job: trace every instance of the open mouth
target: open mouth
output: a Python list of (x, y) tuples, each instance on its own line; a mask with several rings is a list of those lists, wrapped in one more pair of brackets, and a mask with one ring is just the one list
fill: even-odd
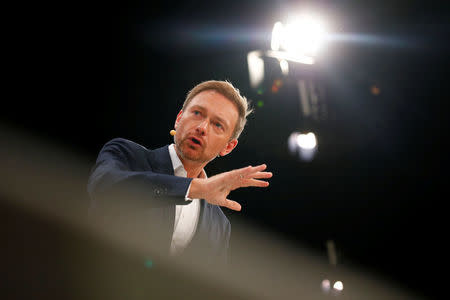
[(190, 140), (194, 143), (201, 146), (201, 144), (200, 140), (199, 140), (194, 137), (193, 136)]

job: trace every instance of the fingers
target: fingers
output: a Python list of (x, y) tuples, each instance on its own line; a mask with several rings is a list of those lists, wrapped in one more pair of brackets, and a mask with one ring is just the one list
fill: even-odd
[(236, 211), (240, 211), (241, 209), (241, 205), (237, 202), (229, 199), (225, 199), (224, 203), (223, 203), (220, 205)]
[[(235, 187), (231, 189), (233, 190), (238, 188), (247, 187), (265, 187), (269, 186), (269, 182), (261, 180), (257, 180), (253, 178), (245, 178), (241, 180), (240, 180), (238, 185)], [(270, 174), (262, 174), (258, 175), (262, 177), (259, 178), (268, 178), (272, 177), (272, 176), (271, 172)]]
[[(228, 172), (221, 177), (221, 180), (227, 185), (228, 191), (227, 195), (230, 190), (234, 190), (240, 187), (265, 187), (269, 186), (269, 182), (256, 179), (265, 179), (270, 178), (273, 176), (272, 172), (262, 172), (267, 168), (267, 164), (262, 164), (257, 166), (249, 166), (239, 169)], [(241, 210), (241, 205), (237, 202), (229, 199), (225, 199), (222, 203), (218, 204), (221, 206), (226, 207), (232, 210), (239, 211)]]
[(266, 164), (262, 164), (254, 167), (250, 167), (250, 171), (249, 169), (248, 174), (251, 174), (265, 170), (267, 167), (267, 165)]
[(248, 180), (244, 180), (243, 185), (242, 183), (241, 187), (251, 187), (249, 186), (258, 187), (265, 187), (269, 186), (269, 182), (260, 180), (250, 179), (246, 179)]
[(254, 174), (252, 174), (251, 178), (256, 179), (267, 178), (271, 178), (273, 176), (272, 172), (258, 172)]
[(231, 189), (232, 190), (236, 189), (240, 187), (248, 187), (252, 186), (257, 187), (266, 187), (270, 184), (268, 182), (260, 180), (254, 180), (257, 179), (265, 179), (270, 178), (273, 176), (272, 172), (262, 172), (267, 168), (267, 164), (262, 164), (254, 167), (250, 166), (236, 170), (234, 174), (234, 178), (239, 179), (233, 185)]
[(255, 166), (250, 166), (235, 170), (235, 174), (236, 174), (242, 178), (248, 178), (252, 177), (251, 175), (262, 171), (266, 169), (267, 167), (266, 163), (261, 165)]

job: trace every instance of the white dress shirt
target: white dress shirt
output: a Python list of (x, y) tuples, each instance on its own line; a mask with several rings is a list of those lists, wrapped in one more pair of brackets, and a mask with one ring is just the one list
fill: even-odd
[[(174, 230), (171, 243), (170, 252), (171, 255), (176, 255), (182, 252), (192, 239), (195, 233), (200, 213), (200, 199), (190, 199), (186, 196), (189, 194), (190, 185), (184, 199), (192, 203), (184, 205), (176, 205), (175, 219), (174, 224)], [(181, 161), (175, 151), (174, 144), (170, 144), (169, 147), (169, 152), (173, 167), (175, 176), (183, 177), (187, 177), (187, 173)], [(203, 171), (203, 175), (207, 176)]]

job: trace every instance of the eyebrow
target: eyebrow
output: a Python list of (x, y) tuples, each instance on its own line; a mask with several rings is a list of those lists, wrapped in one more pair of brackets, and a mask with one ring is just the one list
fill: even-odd
[[(225, 119), (224, 119), (219, 116), (215, 115), (214, 118), (216, 119), (220, 122), (227, 128), (229, 127), (228, 121), (227, 123)], [(206, 111), (208, 110), (204, 107), (199, 105), (194, 105), (190, 108), (193, 109), (199, 109), (205, 111)]]

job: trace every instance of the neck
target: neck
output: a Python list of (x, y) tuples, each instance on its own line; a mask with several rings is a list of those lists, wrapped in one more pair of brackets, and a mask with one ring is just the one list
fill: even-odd
[(187, 159), (186, 159), (181, 155), (180, 154), (175, 144), (174, 145), (176, 154), (182, 163), (185, 170), (186, 170), (188, 179), (189, 178), (202, 178), (204, 177), (203, 170), (207, 163), (201, 163)]
[(183, 165), (187, 173), (187, 177), (190, 178), (197, 178), (202, 177), (204, 167), (206, 164), (207, 163), (200, 165), (193, 163), (189, 161), (184, 161), (182, 160)]

